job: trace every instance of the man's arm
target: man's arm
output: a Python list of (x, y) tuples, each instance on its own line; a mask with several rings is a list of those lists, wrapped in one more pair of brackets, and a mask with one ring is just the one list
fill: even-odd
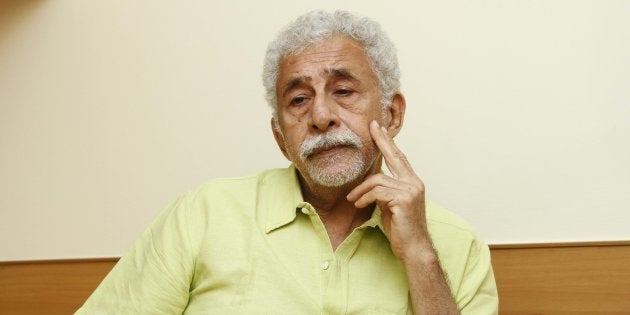
[(193, 255), (188, 234), (189, 228), (186, 211), (185, 198), (179, 198), (164, 209), (129, 250), (120, 260), (95, 291), (75, 314), (181, 314), (187, 305), (189, 294), (190, 281), (193, 271)]
[(372, 137), (379, 148), (393, 177), (382, 174), (376, 174), (369, 177), (348, 195), (348, 199), (355, 202), (355, 206), (361, 208), (376, 202), (382, 211), (382, 223), (386, 234), (390, 242), (393, 253), (400, 259), (404, 266), (407, 274), (414, 314), (459, 314), (458, 310), (435, 252), (429, 235), (426, 220), (424, 190), (424, 185), (420, 179), (415, 173), (402, 152), (398, 149), (385, 128), (381, 127), (374, 120), (370, 125), (370, 130)]

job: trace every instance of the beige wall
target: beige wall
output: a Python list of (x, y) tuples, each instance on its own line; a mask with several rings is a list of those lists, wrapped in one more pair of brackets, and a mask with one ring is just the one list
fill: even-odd
[(405, 128), (397, 140), (427, 185), (429, 197), (465, 217), (489, 243), (547, 242), (630, 239), (630, 21), (630, 1), (442, 1), (375, 4), (365, 1), (294, 2), (200, 1), (0, 1), (0, 260), (120, 256), (166, 202), (212, 177), (249, 175), (265, 168), (287, 166), (272, 138), (260, 78), (264, 47), (281, 26), (307, 9), (340, 7), (378, 19), (398, 45), (408, 109)]

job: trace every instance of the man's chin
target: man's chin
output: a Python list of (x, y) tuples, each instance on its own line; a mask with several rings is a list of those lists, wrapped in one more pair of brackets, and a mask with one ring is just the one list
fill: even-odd
[(331, 165), (328, 167), (320, 167), (310, 166), (308, 170), (310, 177), (318, 184), (325, 187), (343, 187), (354, 183), (358, 180), (361, 180), (364, 176), (365, 171), (363, 165), (355, 165), (347, 166), (338, 164), (336, 165)]

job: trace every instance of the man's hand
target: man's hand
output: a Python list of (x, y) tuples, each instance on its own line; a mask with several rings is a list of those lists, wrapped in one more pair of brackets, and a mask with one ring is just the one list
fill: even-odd
[(370, 126), (370, 132), (374, 141), (380, 150), (393, 177), (381, 173), (372, 175), (350, 192), (347, 197), (349, 201), (353, 201), (356, 207), (362, 208), (376, 202), (382, 212), (382, 223), (393, 252), (402, 262), (406, 262), (410, 259), (436, 259), (426, 225), (425, 206), (425, 195), (424, 184), (415, 173), (405, 156), (398, 148), (384, 127), (380, 127), (376, 121), (371, 121)]
[(407, 274), (411, 301), (414, 314), (460, 314), (452, 296), (429, 235), (426, 221), (424, 184), (415, 173), (404, 155), (397, 147), (385, 128), (380, 126), (373, 120), (370, 125), (370, 132), (377, 146), (380, 150), (393, 177), (382, 174), (375, 174), (370, 176), (347, 195), (348, 200), (354, 202), (356, 207), (361, 208), (376, 202), (382, 212), (381, 217), (385, 233), (389, 240), (392, 251), (402, 262)]

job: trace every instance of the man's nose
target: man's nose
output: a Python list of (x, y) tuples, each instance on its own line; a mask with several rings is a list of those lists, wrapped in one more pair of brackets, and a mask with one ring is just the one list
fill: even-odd
[(321, 131), (325, 132), (329, 128), (339, 125), (339, 119), (337, 110), (337, 106), (333, 100), (328, 97), (324, 95), (325, 96), (317, 96), (314, 101), (312, 109), (311, 118), (312, 119), (311, 126), (315, 131)]

